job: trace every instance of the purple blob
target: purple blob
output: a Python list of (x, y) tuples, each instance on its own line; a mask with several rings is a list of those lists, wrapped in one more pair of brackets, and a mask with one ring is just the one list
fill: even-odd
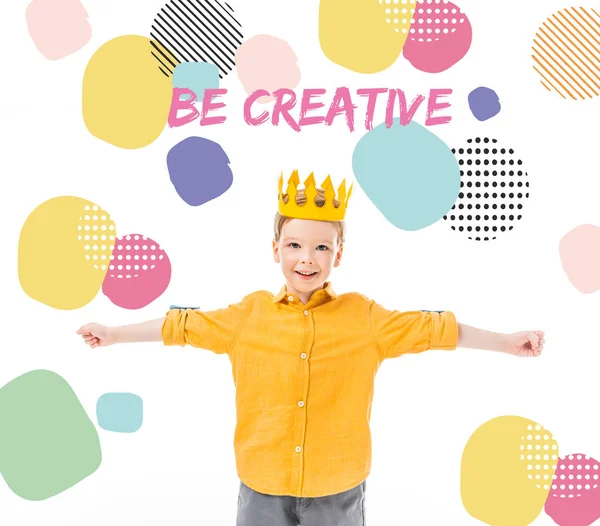
[(471, 92), (468, 97), (469, 106), (474, 116), (480, 121), (484, 121), (493, 117), (499, 113), (501, 109), (499, 98), (495, 91), (489, 88), (483, 87), (479, 87)]
[(188, 204), (192, 206), (198, 206), (218, 197), (228, 190), (232, 185), (233, 177), (228, 157), (221, 146), (217, 143), (201, 137), (188, 137), (171, 148), (167, 156), (167, 165), (171, 181), (180, 197)]

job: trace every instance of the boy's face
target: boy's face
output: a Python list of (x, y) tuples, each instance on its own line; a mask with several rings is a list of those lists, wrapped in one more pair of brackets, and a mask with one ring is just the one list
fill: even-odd
[(283, 226), (279, 242), (273, 241), (273, 249), (275, 262), (280, 263), (290, 292), (295, 292), (303, 296), (309, 295), (316, 290), (321, 288), (329, 276), (333, 267), (339, 266), (342, 254), (343, 246), (338, 244), (337, 234), (333, 225), (329, 222), (297, 219), (292, 219)]

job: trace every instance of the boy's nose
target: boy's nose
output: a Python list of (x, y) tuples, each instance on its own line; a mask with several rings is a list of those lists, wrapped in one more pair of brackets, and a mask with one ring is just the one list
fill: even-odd
[(302, 263), (307, 264), (312, 264), (313, 261), (312, 256), (310, 253), (306, 253), (304, 254), (303, 254), (301, 259)]

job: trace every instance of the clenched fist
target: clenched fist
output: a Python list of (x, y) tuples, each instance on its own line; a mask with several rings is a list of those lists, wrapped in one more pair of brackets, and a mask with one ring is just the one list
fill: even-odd
[(540, 355), (543, 350), (544, 344), (545, 343), (543, 331), (524, 331), (511, 334), (508, 339), (508, 353), (516, 356), (531, 357), (536, 357)]
[(105, 347), (116, 343), (116, 339), (114, 333), (111, 328), (97, 323), (90, 323), (82, 326), (77, 332), (77, 334), (81, 335), (85, 343), (92, 348), (101, 347)]

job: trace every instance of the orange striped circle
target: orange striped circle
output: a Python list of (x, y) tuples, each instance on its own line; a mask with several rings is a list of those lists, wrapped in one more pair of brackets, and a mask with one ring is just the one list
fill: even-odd
[(532, 48), (533, 67), (540, 76), (542, 85), (548, 90), (558, 93), (561, 97), (576, 100), (584, 100), (600, 95), (600, 16), (594, 8), (570, 7), (559, 11), (548, 18), (537, 31)]

